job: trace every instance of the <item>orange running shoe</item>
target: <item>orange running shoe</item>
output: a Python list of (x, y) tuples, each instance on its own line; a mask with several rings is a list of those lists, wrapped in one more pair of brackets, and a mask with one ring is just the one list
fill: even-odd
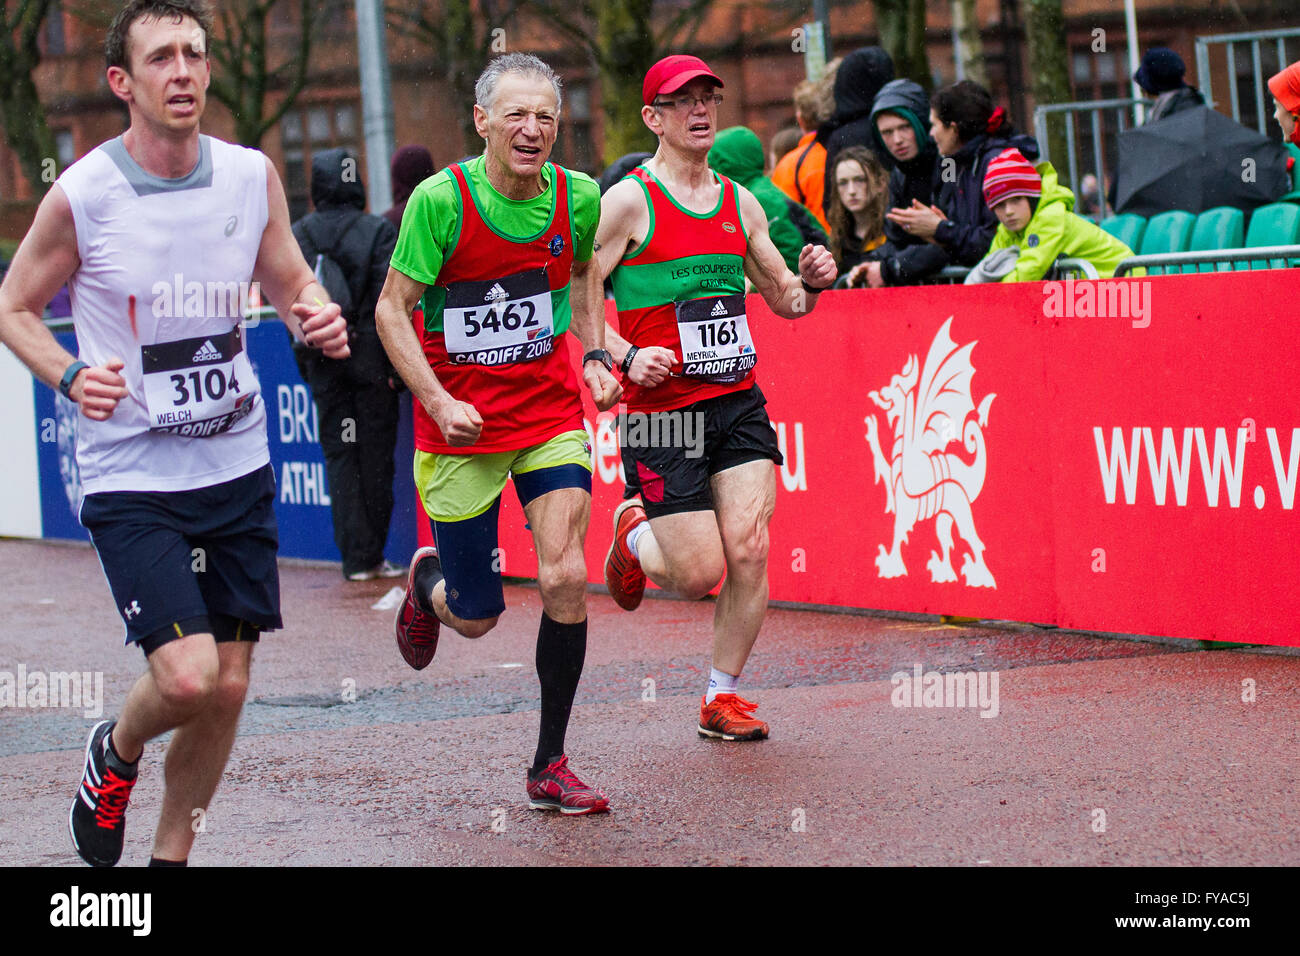
[(749, 740), (760, 740), (768, 737), (769, 727), (765, 722), (753, 718), (753, 712), (758, 705), (732, 693), (718, 693), (711, 704), (702, 697), (698, 732), (701, 737), (712, 737), (728, 741)]
[(614, 534), (612, 543), (605, 562), (604, 575), (606, 585), (618, 606), (628, 611), (635, 610), (642, 601), (646, 584), (646, 576), (637, 558), (632, 553), (627, 544), (628, 533), (639, 524), (647, 520), (646, 513), (639, 499), (633, 498), (621, 503), (614, 512)]

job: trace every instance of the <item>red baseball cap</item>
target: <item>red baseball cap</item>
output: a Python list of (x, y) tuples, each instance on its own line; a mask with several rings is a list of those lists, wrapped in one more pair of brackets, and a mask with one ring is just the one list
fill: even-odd
[(710, 78), (720, 86), (724, 86), (723, 82), (700, 58), (690, 55), (678, 54), (668, 56), (655, 63), (647, 73), (643, 85), (643, 102), (647, 105), (651, 105), (656, 96), (675, 92), (692, 80), (701, 76)]

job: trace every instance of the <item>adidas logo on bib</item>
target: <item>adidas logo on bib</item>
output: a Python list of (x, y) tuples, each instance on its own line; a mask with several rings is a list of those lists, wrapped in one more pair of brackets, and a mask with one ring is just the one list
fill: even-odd
[(200, 349), (193, 355), (193, 363), (222, 360), (223, 354), (216, 348), (210, 340), (206, 340)]
[(508, 298), (508, 294), (498, 282), (485, 294), (484, 302), (490, 302)]
[(728, 315), (727, 310), (721, 301), (718, 301), (715, 305), (711, 312), (711, 316), (724, 316)]

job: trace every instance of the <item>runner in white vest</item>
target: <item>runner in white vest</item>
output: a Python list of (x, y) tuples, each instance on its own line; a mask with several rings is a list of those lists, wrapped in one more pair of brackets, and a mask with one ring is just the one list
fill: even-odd
[[(199, 134), (210, 70), (207, 53), (208, 15), (196, 0), (132, 0), (110, 26), (106, 47), (108, 86), (129, 106), (131, 125), (124, 135), (98, 147), (67, 170), (46, 195), (0, 289), (0, 339), (39, 377), (82, 408), (77, 454), (85, 495), (80, 517), (91, 535), (126, 629), (126, 641), (141, 646), (148, 664), (115, 721), (103, 721), (90, 732), (83, 776), (68, 817), (75, 849), (91, 865), (112, 866), (122, 855), (126, 807), (145, 742), (174, 729), (167, 755), (162, 812), (153, 843), (152, 864), (185, 865), (193, 842), (195, 812), (206, 809), (224, 770), (247, 689), (252, 649), (261, 631), (280, 627), (273, 469), (269, 466), (265, 407), (247, 355), (242, 312), (255, 287), (296, 335), (331, 358), (348, 357), (347, 323), (313, 275), (292, 236), (287, 205), (278, 176), (265, 155)], [(40, 320), (45, 306), (65, 282), (69, 285), (79, 356), (67, 354)]]

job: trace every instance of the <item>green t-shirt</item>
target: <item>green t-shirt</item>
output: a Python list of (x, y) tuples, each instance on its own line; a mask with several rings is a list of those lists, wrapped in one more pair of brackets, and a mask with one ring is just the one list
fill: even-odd
[[(441, 313), (446, 291), (435, 284), (445, 258), (459, 238), (461, 222), (460, 194), (455, 178), (448, 167), (421, 183), (409, 197), (390, 267), (429, 287), (420, 303), (426, 318), (426, 331), (441, 332)], [(522, 240), (537, 235), (546, 225), (551, 216), (554, 195), (551, 164), (543, 167), (544, 190), (539, 196), (517, 202), (502, 195), (487, 179), (484, 156), (478, 156), (466, 164), (469, 186), (479, 212), (501, 236)], [(600, 210), (599, 184), (584, 173), (566, 169), (573, 215), (574, 260), (582, 263), (591, 259)], [(568, 210), (555, 210), (555, 216), (566, 215)]]

